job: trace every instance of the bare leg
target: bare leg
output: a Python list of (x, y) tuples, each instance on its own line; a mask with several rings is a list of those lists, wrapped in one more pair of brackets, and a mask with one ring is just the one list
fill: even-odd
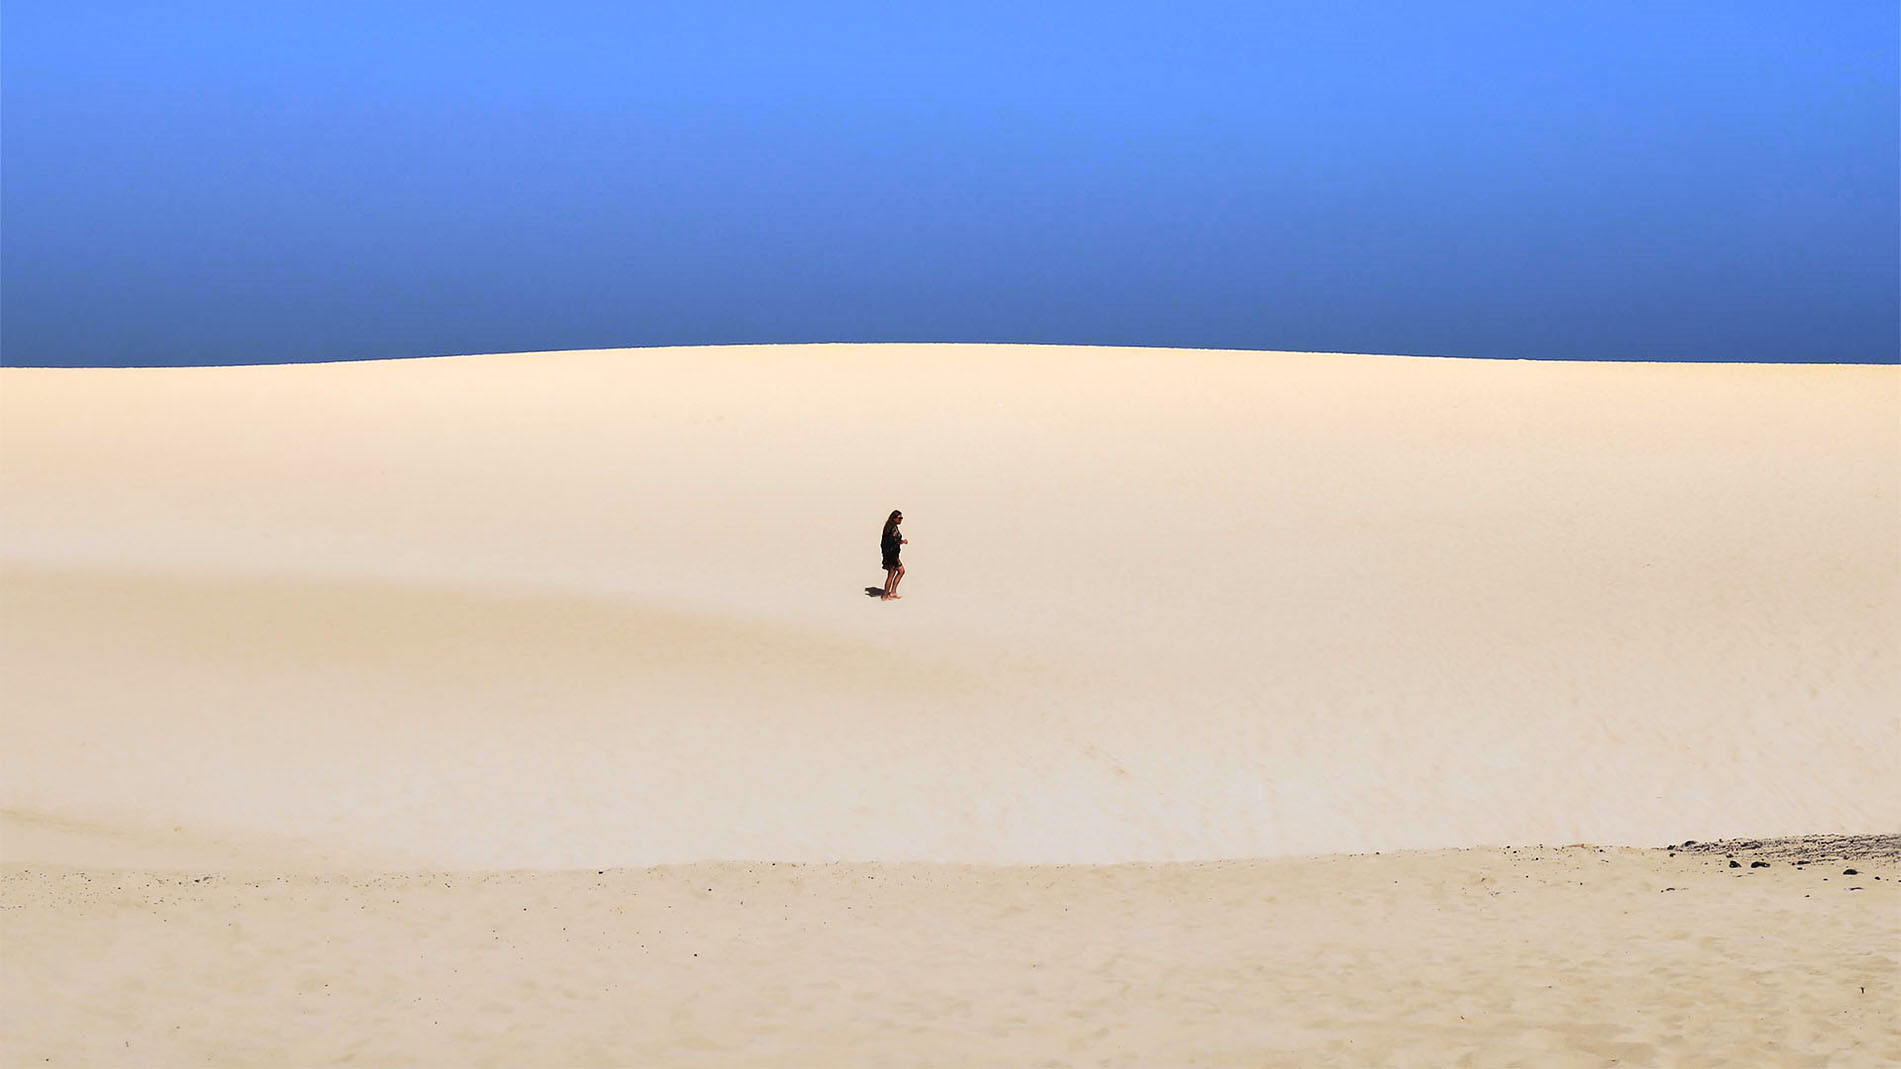
[(888, 600), (892, 597), (896, 582), (897, 569), (887, 569), (887, 576), (882, 595), (880, 600)]
[(902, 597), (897, 592), (898, 585), (904, 574), (904, 567), (901, 565), (891, 573), (889, 598), (896, 599)]

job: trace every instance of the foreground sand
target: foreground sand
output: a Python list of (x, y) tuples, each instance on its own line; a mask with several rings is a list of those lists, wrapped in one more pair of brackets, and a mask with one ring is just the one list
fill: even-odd
[(1589, 847), (1476, 850), (1224, 863), (1064, 867), (719, 864), (589, 872), (277, 877), (29, 870), (0, 875), (0, 933), (9, 963), (0, 990), (9, 1064), (192, 1065), (921, 1065), (1891, 1065), (1900, 1060), (1901, 870), (1891, 840), (1885, 857), (1794, 866), (1785, 851), (1767, 868), (1729, 866), (1724, 855)]

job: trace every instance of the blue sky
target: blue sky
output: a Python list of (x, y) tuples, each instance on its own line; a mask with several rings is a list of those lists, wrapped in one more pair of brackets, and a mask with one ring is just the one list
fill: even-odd
[(717, 3), (98, 3), (7, 0), (0, 8), (0, 360), (10, 366), (241, 363), (639, 345), (825, 341), (1045, 342), (1563, 358), (1894, 362), (1901, 357), (1901, 22), (1895, 3), (1069, 3), (1025, 4)]

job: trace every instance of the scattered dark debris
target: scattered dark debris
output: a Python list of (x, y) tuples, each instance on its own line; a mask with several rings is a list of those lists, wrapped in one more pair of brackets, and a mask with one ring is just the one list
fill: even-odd
[(1665, 849), (1693, 856), (1734, 859), (1738, 857), (1769, 862), (1781, 861), (1797, 865), (1833, 862), (1901, 863), (1901, 834), (1881, 835), (1820, 835), (1765, 839), (1744, 839), (1702, 843), (1689, 841)]

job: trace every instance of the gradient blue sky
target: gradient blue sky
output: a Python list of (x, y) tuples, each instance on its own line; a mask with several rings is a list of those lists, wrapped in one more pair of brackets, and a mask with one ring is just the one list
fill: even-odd
[(6, 0), (0, 16), (0, 360), (12, 366), (241, 363), (636, 345), (816, 341), (1050, 342), (1568, 358), (1891, 362), (1901, 356), (1901, 23), (1896, 3), (1048, 3), (1044, 4), (682, 3), (103, 3)]

